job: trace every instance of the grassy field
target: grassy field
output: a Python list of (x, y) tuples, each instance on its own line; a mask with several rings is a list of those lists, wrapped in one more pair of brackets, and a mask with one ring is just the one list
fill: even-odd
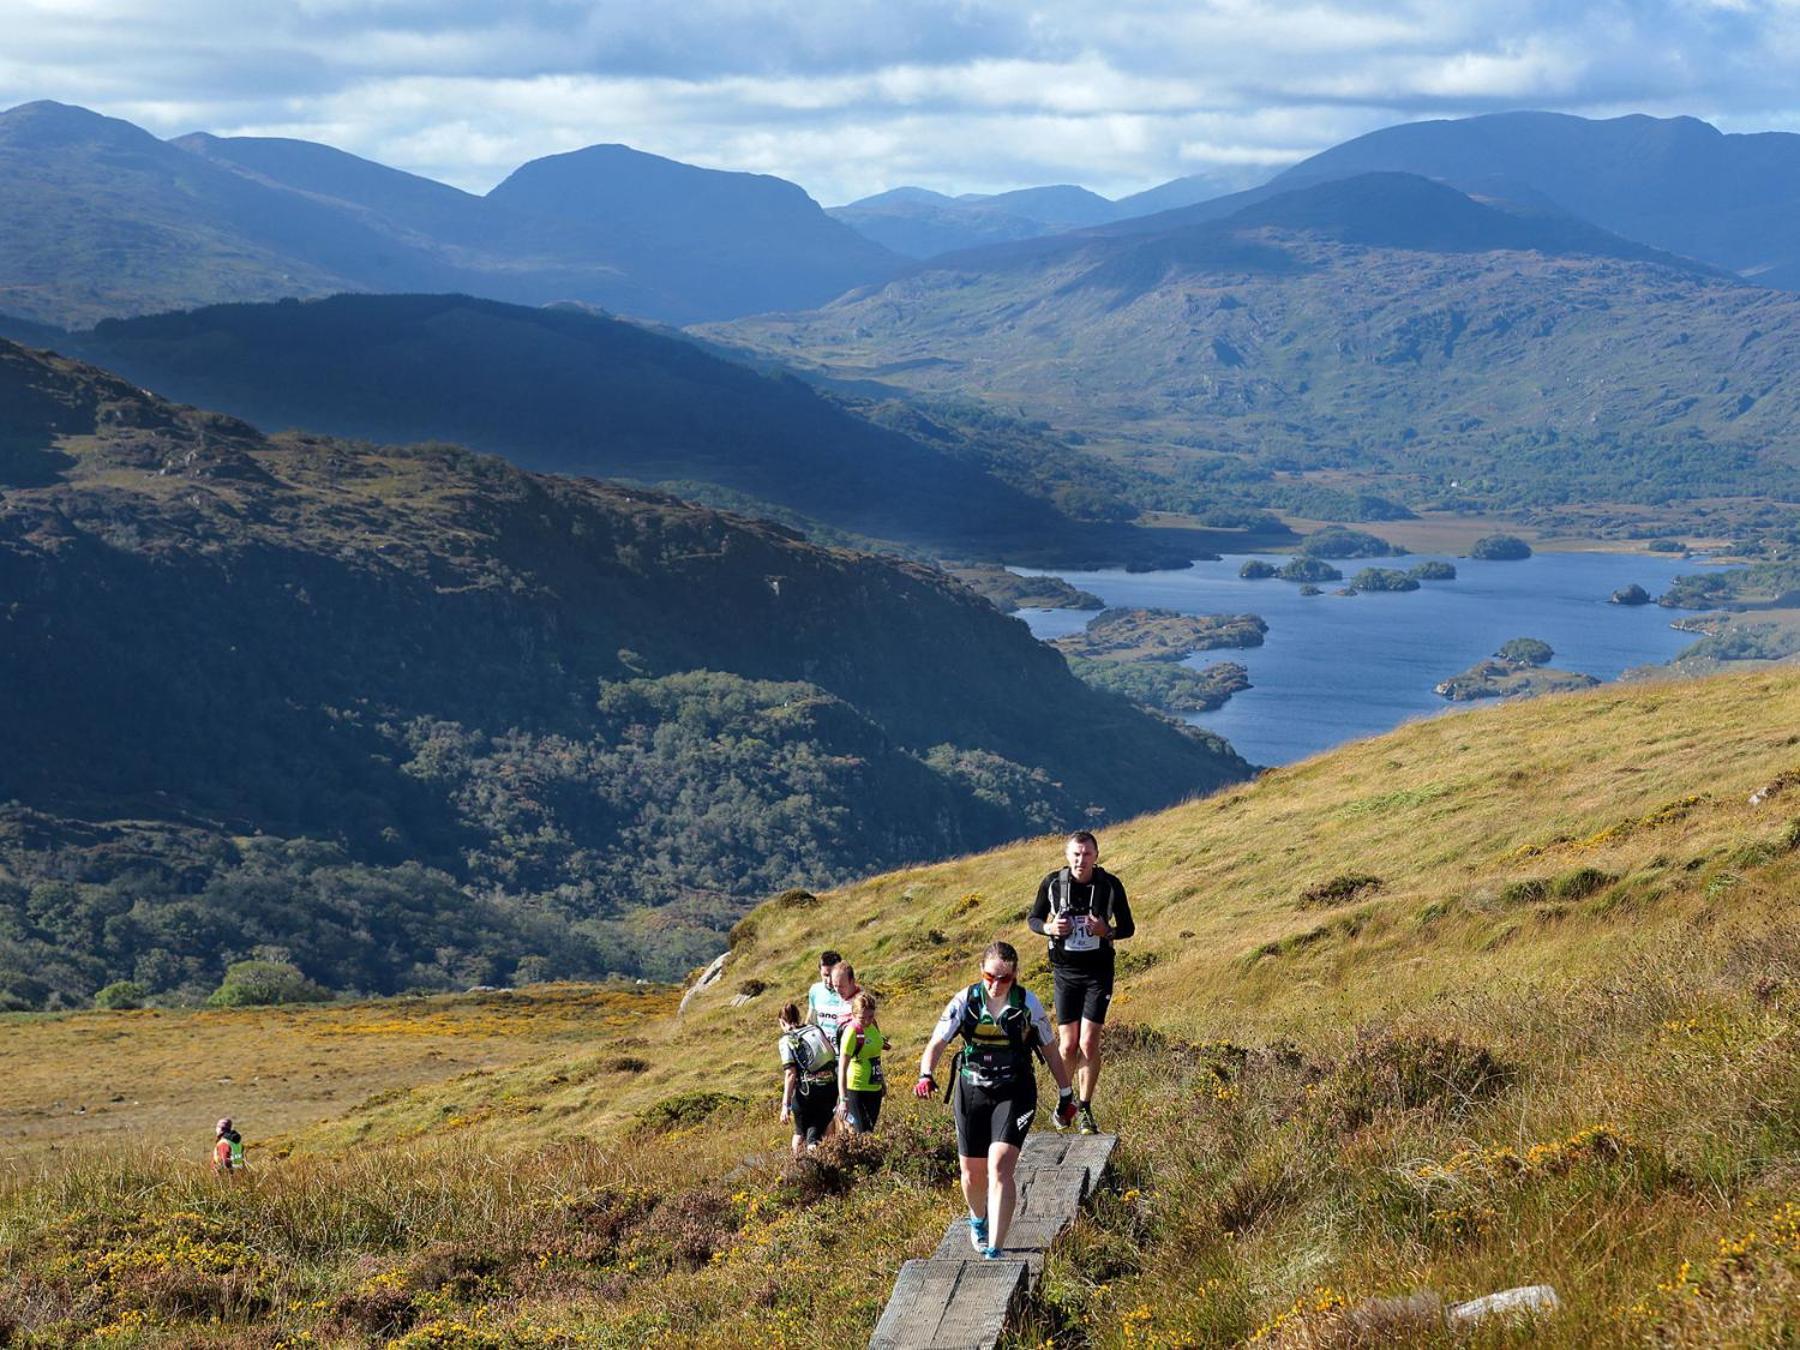
[[(1124, 1136), (1117, 1179), (1049, 1264), (1044, 1299), (1014, 1343), (1105, 1346), (1478, 1344), (1763, 1346), (1800, 1338), (1800, 810), (1800, 673), (1774, 669), (1705, 681), (1608, 688), (1410, 725), (1102, 835), (1103, 861), (1128, 883), (1141, 934), (1126, 945), (1099, 1114)], [(532, 1030), (511, 1061), (449, 1081), (426, 1073), (292, 1137), (290, 1152), (223, 1186), (169, 1151), (103, 1148), (15, 1162), (0, 1190), (0, 1326), (26, 1343), (263, 1344), (840, 1344), (866, 1336), (900, 1261), (927, 1251), (955, 1207), (948, 1115), (896, 1093), (874, 1141), (831, 1146), (817, 1162), (789, 1167), (775, 1115), (774, 1010), (806, 988), (819, 947), (841, 948), (883, 996), (891, 1078), (902, 1090), (931, 1020), (995, 932), (1020, 944), (1028, 984), (1047, 990), (1040, 946), (1023, 934), (1022, 913), (1059, 845), (1046, 839), (768, 903), (740, 923), (724, 974), (677, 1019), (657, 992), (636, 1017), (567, 989), (569, 1044)], [(1552, 1283), (1564, 1308), (1535, 1327), (1452, 1338), (1432, 1309), (1511, 1285)], [(304, 1063), (317, 1024), (436, 1018), (431, 1002), (312, 1010), (263, 1022), (284, 1063)], [(89, 1018), (11, 1020), (13, 1053), (51, 1061)], [(126, 1038), (85, 1041), (96, 1064), (135, 1054)]]
[(639, 1022), (671, 1013), (677, 996), (665, 988), (648, 986), (548, 987), (527, 990), (347, 1004), (218, 1010), (152, 1010), (11, 1016), (0, 1044), (0, 1156), (12, 1163), (41, 1151), (111, 1149), (142, 1143), (207, 1157), (215, 1119), (228, 1114), (259, 1148), (286, 1148), (290, 1134), (340, 1115), (375, 1095), (472, 1078), (601, 1035), (622, 1036)]

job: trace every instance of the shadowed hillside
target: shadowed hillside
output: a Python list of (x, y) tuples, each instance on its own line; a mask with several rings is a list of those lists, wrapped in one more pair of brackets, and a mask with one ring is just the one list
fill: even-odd
[(512, 978), (510, 972), (675, 974), (709, 949), (750, 898), (769, 889), (980, 847), (1055, 822), (1127, 814), (1215, 787), (1247, 771), (1234, 754), (1088, 689), (1020, 625), (934, 570), (806, 544), (795, 532), (702, 509), (660, 494), (528, 473), (450, 446), (383, 449), (300, 434), (269, 440), (241, 421), (169, 404), (91, 368), (1, 343), (0, 582), (8, 640), (0, 644), (0, 914), (0, 987), (12, 1006), (85, 998), (107, 981), (131, 977), (154, 989), (208, 993), (226, 962), (276, 947), (327, 986), (385, 991)]
[(1052, 539), (1068, 552), (1131, 548), (1122, 536), (1110, 541), (920, 436), (878, 428), (790, 376), (758, 374), (675, 338), (608, 317), (567, 309), (531, 309), (461, 296), (343, 296), (311, 302), (232, 306), (103, 323), (91, 331), (57, 336), (54, 345), (178, 400), (234, 413), (268, 429), (297, 428), (387, 442), (443, 439), (497, 454), (530, 469), (660, 483), (707, 483), (857, 535), (959, 550), (1044, 549)]

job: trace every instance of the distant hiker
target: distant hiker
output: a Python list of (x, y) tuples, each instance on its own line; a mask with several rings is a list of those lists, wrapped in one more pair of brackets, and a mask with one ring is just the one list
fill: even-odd
[(241, 1135), (234, 1128), (231, 1118), (222, 1118), (217, 1122), (215, 1142), (213, 1149), (213, 1170), (217, 1173), (231, 1173), (242, 1169), (244, 1165), (243, 1147)]
[(821, 956), (822, 981), (809, 992), (809, 1019), (828, 1033), (835, 1051), (838, 1046), (843, 1025), (850, 1019), (850, 1002), (860, 990), (851, 964), (837, 958), (827, 970), (824, 957), (837, 957), (835, 952), (826, 952)]
[(1016, 1202), (1015, 1173), (1018, 1157), (1038, 1106), (1033, 1054), (1043, 1057), (1059, 1086), (1056, 1126), (1063, 1129), (1076, 1118), (1076, 1108), (1068, 1074), (1041, 1001), (1017, 984), (1018, 953), (1010, 944), (996, 939), (982, 954), (979, 982), (950, 999), (923, 1053), (915, 1096), (928, 1099), (937, 1087), (933, 1071), (950, 1038), (960, 1036), (965, 1044), (951, 1067), (962, 1188), (969, 1211), (970, 1244), (986, 1259), (1000, 1258)]
[(877, 1002), (873, 994), (862, 990), (851, 999), (851, 1016), (842, 1026), (839, 1050), (838, 1089), (838, 1114), (852, 1134), (870, 1133), (875, 1129), (885, 1091), (885, 1083), (880, 1058), (886, 1040), (876, 1021)]
[(792, 1148), (795, 1158), (817, 1145), (832, 1127), (838, 1098), (838, 1060), (827, 1034), (820, 1027), (802, 1021), (798, 1005), (790, 1003), (781, 1008), (778, 1019), (782, 1034), (779, 1049), (784, 1081), (780, 1120), (793, 1120)]
[(1041, 882), (1027, 922), (1032, 932), (1048, 937), (1059, 1051), (1070, 1067), (1077, 1090), (1081, 1134), (1099, 1133), (1091, 1107), (1101, 1068), (1101, 1035), (1114, 987), (1115, 961), (1113, 942), (1133, 936), (1135, 929), (1124, 887), (1115, 876), (1098, 866), (1099, 848), (1094, 834), (1079, 830), (1068, 837), (1064, 848), (1067, 865), (1048, 874)]

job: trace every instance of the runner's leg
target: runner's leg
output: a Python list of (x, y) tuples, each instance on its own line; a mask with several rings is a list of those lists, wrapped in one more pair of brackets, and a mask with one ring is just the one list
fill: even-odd
[(1083, 1017), (1079, 1024), (1079, 1067), (1075, 1073), (1078, 1100), (1091, 1103), (1100, 1074), (1101, 1066), (1101, 1044), (1102, 1024)]
[(990, 1216), (990, 1246), (1003, 1249), (1016, 1202), (1015, 1172), (1020, 1150), (1018, 1146), (996, 1141), (990, 1148), (987, 1163), (989, 1192), (988, 1201), (988, 1212)]

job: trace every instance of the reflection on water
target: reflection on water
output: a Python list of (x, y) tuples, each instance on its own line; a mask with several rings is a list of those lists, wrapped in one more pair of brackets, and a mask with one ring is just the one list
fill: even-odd
[[(1446, 557), (1458, 570), (1457, 581), (1425, 582), (1419, 591), (1335, 596), (1332, 582), (1316, 597), (1302, 597), (1294, 584), (1276, 580), (1244, 581), (1237, 574), (1245, 556), (1195, 564), (1190, 570), (1138, 574), (1110, 571), (1056, 573), (1113, 606), (1160, 607), (1187, 613), (1258, 613), (1271, 626), (1262, 648), (1199, 653), (1187, 662), (1197, 668), (1224, 659), (1244, 664), (1254, 687), (1233, 697), (1222, 709), (1188, 719), (1224, 736), (1253, 764), (1286, 763), (1449, 707), (1432, 689), (1513, 637), (1540, 637), (1556, 650), (1553, 666), (1611, 680), (1632, 666), (1667, 660), (1695, 639), (1668, 626), (1675, 613), (1654, 605), (1627, 608), (1606, 603), (1611, 592), (1635, 581), (1655, 597), (1679, 574), (1696, 570), (1695, 562), (1670, 557), (1592, 553), (1539, 553), (1521, 562), (1492, 562)], [(1083, 628), (1092, 612), (1021, 611), (1033, 634), (1047, 639)], [(1365, 565), (1406, 568), (1433, 555), (1335, 563), (1349, 577)]]

